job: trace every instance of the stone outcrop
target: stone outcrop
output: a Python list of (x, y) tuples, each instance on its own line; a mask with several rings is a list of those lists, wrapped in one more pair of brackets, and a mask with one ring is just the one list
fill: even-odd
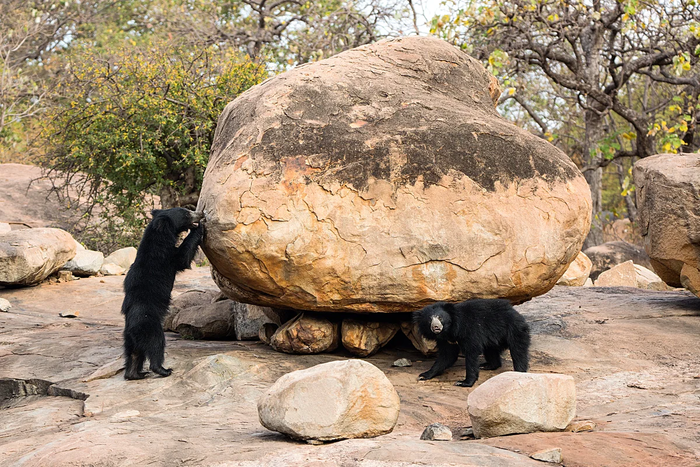
[(75, 241), (69, 233), (61, 229), (49, 228), (30, 229), (14, 230), (0, 235), (0, 285), (32, 285), (37, 284), (59, 269), (76, 255)]
[(592, 264), (590, 278), (595, 281), (601, 273), (627, 261), (631, 261), (647, 268), (651, 268), (650, 260), (644, 249), (624, 241), (613, 241), (585, 249), (584, 254), (591, 260)]
[(573, 377), (559, 374), (542, 374), (511, 372), (504, 372), (484, 382), (469, 394), (467, 401), (468, 412), (473, 425), (474, 434), (478, 438), (484, 438), (519, 433), (528, 433), (538, 431), (563, 431), (575, 416), (576, 404), (576, 389)]
[(331, 362), (286, 374), (275, 382), (258, 401), (258, 412), (260, 421), (267, 429), (283, 433), (295, 439), (327, 441), (351, 438), (368, 438), (386, 434), (392, 431), (398, 419), (400, 402), (398, 394), (383, 372), (373, 365), (361, 360), (348, 360)]
[(316, 315), (308, 313), (302, 313), (282, 326), (270, 337), (270, 344), (273, 349), (286, 353), (303, 354), (312, 354), (324, 352), (331, 352), (339, 346), (339, 328), (338, 324)]
[(342, 321), (341, 330), (341, 341), (344, 347), (353, 354), (362, 357), (367, 357), (375, 353), (390, 341), (396, 334), (400, 328), (400, 323), (384, 322), (374, 322), (360, 321), (352, 319), (346, 319)]
[(586, 181), (568, 157), (552, 145), (501, 118), (493, 106), (498, 93), (488, 72), (475, 60), (442, 40), (426, 37), (407, 37), (364, 46), (280, 74), (248, 90), (227, 106), (219, 120), (197, 208), (207, 213), (207, 232), (203, 247), (215, 270), (213, 276), (228, 297), (247, 303), (312, 311), (407, 312), (438, 300), (457, 301), (475, 297), (505, 297), (517, 302), (545, 292), (553, 286), (579, 252), (590, 225), (590, 196)]
[(666, 284), (675, 287), (684, 287), (700, 297), (700, 202), (700, 153), (685, 154), (662, 154), (642, 159), (635, 164), (633, 170), (641, 230), (645, 250), (651, 259), (651, 264), (654, 270)]
[(558, 280), (557, 285), (572, 286), (583, 286), (589, 277), (592, 266), (592, 262), (583, 252), (579, 252), (575, 260), (570, 265), (562, 277)]

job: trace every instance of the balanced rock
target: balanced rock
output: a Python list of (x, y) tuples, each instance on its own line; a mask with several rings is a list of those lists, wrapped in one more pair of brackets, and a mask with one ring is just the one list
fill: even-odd
[(352, 319), (346, 319), (342, 321), (341, 330), (341, 340), (344, 347), (353, 354), (362, 357), (366, 357), (375, 353), (382, 347), (388, 343), (396, 334), (400, 328), (400, 323), (384, 322), (376, 322), (360, 321)]
[(539, 431), (563, 431), (575, 416), (576, 402), (575, 382), (572, 376), (557, 374), (541, 374), (514, 372), (504, 372), (484, 382), (469, 394), (467, 401), (468, 411), (473, 425), (474, 433), (477, 438), (484, 438), (519, 433), (527, 433)]
[(392, 431), (397, 421), (400, 407), (400, 399), (395, 389), (383, 372), (373, 365), (361, 360), (348, 360), (331, 362), (286, 374), (276, 381), (258, 401), (258, 413), (261, 424), (268, 429), (282, 433), (296, 439), (327, 441), (351, 438), (368, 438), (386, 434)]
[(295, 354), (312, 354), (324, 352), (330, 352), (336, 349), (339, 343), (339, 333), (338, 324), (326, 319), (307, 313), (302, 313), (293, 319), (287, 322), (276, 331), (270, 339), (270, 344), (272, 348), (278, 351)]
[(651, 267), (650, 258), (642, 248), (624, 241), (613, 241), (585, 249), (584, 254), (591, 260), (592, 264), (590, 278), (595, 281), (601, 273), (627, 261), (632, 261), (636, 264), (649, 268)]
[(249, 303), (314, 311), (347, 312), (411, 312), (417, 305), (440, 301), (459, 301), (475, 297), (500, 297), (520, 301), (549, 291), (577, 255), (590, 226), (591, 205), (588, 184), (571, 160), (553, 145), (501, 118), (493, 105), (499, 93), (488, 71), (478, 62), (448, 43), (431, 37), (406, 37), (363, 46), (278, 75), (236, 97), (220, 115), (197, 209), (207, 213), (207, 234), (202, 246), (214, 269), (213, 277), (229, 298)]
[(69, 271), (76, 276), (82, 277), (95, 276), (100, 270), (104, 261), (104, 255), (100, 252), (78, 248), (75, 256), (62, 267), (62, 269)]
[(0, 234), (0, 285), (31, 285), (39, 283), (50, 275), (59, 270), (63, 265), (74, 257), (76, 253), (75, 241), (69, 233), (61, 229), (49, 228), (40, 228), (36, 229), (29, 229), (15, 230)]
[(645, 250), (651, 259), (651, 264), (654, 270), (665, 283), (673, 287), (684, 287), (700, 297), (700, 205), (698, 198), (700, 191), (700, 153), (683, 154), (662, 154), (642, 159), (635, 163), (633, 170), (641, 230)]
[(569, 266), (562, 277), (558, 280), (557, 285), (572, 286), (583, 286), (589, 277), (592, 266), (592, 262), (583, 252), (579, 252), (576, 258)]

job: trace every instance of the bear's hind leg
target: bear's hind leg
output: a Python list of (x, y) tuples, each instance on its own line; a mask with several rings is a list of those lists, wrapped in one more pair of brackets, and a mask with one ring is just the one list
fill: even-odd
[(126, 360), (124, 378), (127, 380), (136, 380), (146, 378), (147, 372), (142, 371), (145, 359), (145, 356), (142, 354), (137, 352), (134, 354), (130, 353), (126, 355)]
[(150, 370), (164, 377), (170, 376), (172, 372), (172, 369), (163, 368), (164, 359), (165, 337), (164, 333), (161, 328), (159, 338), (154, 338), (152, 342), (150, 343), (148, 351), (148, 356), (150, 364)]
[(502, 366), (501, 355), (501, 349), (498, 347), (487, 347), (484, 351), (484, 355), (486, 362), (480, 365), (480, 369), (490, 371), (498, 369)]
[(529, 357), (530, 337), (528, 325), (525, 325), (512, 332), (508, 342), (512, 361), (513, 361), (514, 370), (520, 372), (527, 372), (529, 367)]

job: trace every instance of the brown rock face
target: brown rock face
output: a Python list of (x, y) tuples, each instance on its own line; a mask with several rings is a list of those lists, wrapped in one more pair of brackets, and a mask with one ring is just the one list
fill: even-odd
[(633, 173), (636, 186), (641, 229), (645, 249), (651, 259), (651, 266), (664, 282), (674, 287), (684, 287), (700, 297), (700, 214), (700, 154), (661, 154), (640, 160), (634, 166)]
[(590, 198), (587, 183), (571, 161), (555, 147), (500, 118), (493, 106), (491, 76), (479, 63), (446, 42), (434, 38), (408, 37), (360, 47), (316, 63), (299, 67), (254, 87), (229, 104), (220, 118), (197, 209), (204, 209), (208, 220), (204, 249), (213, 266), (215, 281), (229, 297), (248, 303), (316, 311), (407, 312), (439, 300), (458, 301), (478, 297), (507, 297), (517, 302), (550, 290), (578, 253), (590, 225)]

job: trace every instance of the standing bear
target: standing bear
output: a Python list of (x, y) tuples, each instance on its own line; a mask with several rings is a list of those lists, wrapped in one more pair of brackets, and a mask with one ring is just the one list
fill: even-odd
[[(143, 379), (147, 373), (142, 370), (146, 357), (150, 363), (150, 370), (164, 377), (169, 376), (173, 370), (163, 367), (164, 358), (165, 338), (162, 324), (169, 307), (176, 273), (189, 268), (203, 236), (203, 214), (182, 208), (174, 208), (165, 210), (152, 210), (152, 219), (145, 231), (137, 252), (136, 258), (124, 281), (125, 296), (121, 310), (125, 317), (124, 338), (125, 362), (125, 380)], [(180, 233), (190, 229), (190, 232), (178, 248), (177, 244)]]

